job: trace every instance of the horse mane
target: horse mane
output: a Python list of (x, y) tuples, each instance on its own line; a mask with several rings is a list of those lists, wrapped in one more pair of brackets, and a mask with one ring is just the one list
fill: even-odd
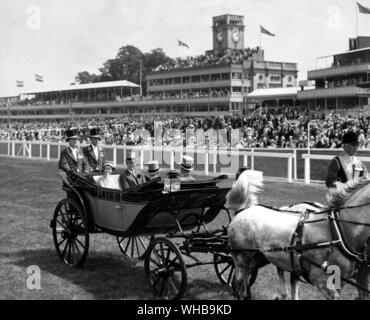
[(326, 196), (327, 201), (329, 205), (335, 208), (337, 208), (341, 206), (356, 192), (366, 186), (370, 184), (370, 179), (361, 179), (363, 180), (356, 181), (356, 182), (352, 180), (348, 181), (346, 184), (338, 182), (336, 184), (336, 188), (330, 188)]
[(263, 185), (262, 180), (258, 178), (252, 178), (248, 170), (242, 173), (239, 177), (237, 181), (233, 183), (232, 189), (227, 193), (226, 198), (226, 207), (233, 210), (237, 212), (241, 210), (258, 204), (258, 198), (256, 194), (262, 189)]

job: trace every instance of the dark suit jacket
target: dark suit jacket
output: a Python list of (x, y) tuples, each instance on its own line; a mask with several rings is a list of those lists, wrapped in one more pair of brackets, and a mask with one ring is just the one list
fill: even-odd
[(105, 160), (105, 156), (104, 151), (102, 148), (98, 147), (98, 159), (96, 159), (94, 151), (92, 145), (83, 148), (83, 153), (85, 158), (92, 170), (98, 171), (102, 171), (103, 169), (103, 165)]
[[(328, 170), (326, 180), (326, 187), (331, 188), (335, 187), (334, 182), (341, 181), (339, 182), (346, 183), (347, 181), (347, 177), (345, 173), (344, 169), (343, 169), (338, 156), (337, 156), (330, 162)], [(361, 175), (362, 176), (367, 175), (367, 171), (365, 166), (362, 164), (364, 171)]]
[(89, 166), (80, 150), (77, 151), (77, 155), (78, 159), (75, 159), (69, 147), (67, 147), (67, 148), (61, 151), (61, 153), (59, 163), (59, 169), (60, 169), (66, 172), (71, 171), (71, 170), (75, 172), (89, 172)]
[(145, 177), (144, 175), (139, 175), (135, 177), (127, 168), (120, 176), (119, 178), (119, 182), (121, 186), (122, 190), (124, 190), (146, 182)]

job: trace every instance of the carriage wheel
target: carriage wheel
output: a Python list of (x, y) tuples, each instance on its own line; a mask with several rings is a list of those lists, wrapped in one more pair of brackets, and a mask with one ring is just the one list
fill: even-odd
[(137, 261), (138, 261), (142, 260), (145, 256), (146, 251), (149, 245), (150, 241), (151, 238), (147, 236), (133, 236), (131, 237), (116, 237), (120, 251), (126, 256)]
[[(229, 286), (232, 287), (232, 284), (234, 276), (234, 263), (231, 255), (219, 253), (215, 253), (214, 256), (214, 265), (216, 273), (217, 276), (221, 283)], [(250, 275), (249, 281), (251, 286), (253, 285), (257, 277), (258, 273), (258, 269), (254, 269)]]
[(64, 263), (71, 266), (82, 266), (87, 257), (89, 246), (89, 233), (88, 233), (86, 220), (83, 215), (79, 205), (73, 200), (69, 199), (65, 199), (59, 202), (55, 210), (53, 219), (51, 223), (55, 248), (59, 256)]
[(184, 262), (180, 251), (176, 245), (171, 240), (164, 238), (156, 238), (150, 242), (145, 259), (145, 273), (151, 287), (156, 295), (164, 299), (171, 300), (181, 299), (186, 290), (187, 278), (186, 266)]

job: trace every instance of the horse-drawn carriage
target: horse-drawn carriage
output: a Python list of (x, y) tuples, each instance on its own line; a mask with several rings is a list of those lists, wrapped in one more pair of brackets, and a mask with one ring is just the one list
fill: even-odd
[[(182, 182), (180, 190), (173, 192), (164, 191), (164, 182), (159, 179), (122, 191), (98, 187), (96, 180), (96, 173), (79, 174), (71, 172), (67, 174), (61, 173), (63, 184), (67, 197), (59, 202), (55, 210), (51, 224), (56, 251), (64, 263), (71, 266), (82, 266), (88, 255), (90, 234), (103, 232), (115, 236), (123, 254), (135, 260), (144, 260), (145, 273), (150, 285), (157, 296), (167, 299), (180, 299), (186, 290), (187, 278), (187, 268), (207, 264), (213, 264), (217, 275), (221, 282), (230, 285), (233, 277), (233, 263), (228, 242), (227, 231), (228, 225), (218, 227), (209, 231), (207, 227), (221, 212), (226, 215), (227, 224), (232, 220), (229, 213), (224, 206), (229, 188), (221, 188), (217, 184), (228, 176), (222, 176), (209, 180), (201, 180), (194, 182)], [(194, 253), (211, 253), (214, 258), (209, 262), (202, 262)]]

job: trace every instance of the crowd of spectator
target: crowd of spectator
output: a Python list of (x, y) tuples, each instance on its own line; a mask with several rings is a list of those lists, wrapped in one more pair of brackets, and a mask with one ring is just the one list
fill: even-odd
[[(347, 114), (343, 115), (337, 113), (299, 109), (290, 107), (285, 107), (267, 112), (257, 110), (245, 116), (229, 115), (221, 116), (160, 118), (162, 117), (121, 117), (110, 120), (92, 119), (70, 121), (28, 121), (11, 122), (10, 126), (4, 123), (0, 127), (0, 139), (5, 140), (32, 141), (64, 141), (65, 130), (77, 127), (80, 143), (88, 143), (89, 130), (93, 127), (100, 127), (102, 144), (129, 145), (146, 145), (161, 144), (167, 146), (210, 146), (245, 148), (308, 148), (340, 148), (342, 136), (346, 131), (351, 130), (357, 132), (359, 136), (360, 148), (370, 148), (370, 117), (366, 117), (362, 114), (352, 115)], [(308, 132), (308, 123), (310, 123), (310, 129)]]
[(167, 62), (167, 63), (159, 66), (151, 71), (166, 71), (181, 68), (189, 68), (207, 66), (215, 65), (220, 64), (241, 64), (245, 60), (251, 57), (255, 54), (259, 52), (259, 47), (255, 48), (248, 48), (241, 50), (235, 50), (228, 53), (224, 50), (218, 53), (210, 52), (203, 55), (187, 57), (185, 58), (176, 58), (175, 60)]

